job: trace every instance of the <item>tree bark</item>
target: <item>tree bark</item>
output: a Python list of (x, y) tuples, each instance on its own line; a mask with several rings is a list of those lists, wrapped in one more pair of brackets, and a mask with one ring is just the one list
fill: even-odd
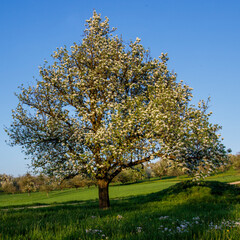
[(108, 209), (110, 207), (109, 194), (108, 188), (109, 184), (109, 181), (106, 179), (98, 179), (97, 182), (98, 186), (99, 198), (99, 208), (102, 209)]

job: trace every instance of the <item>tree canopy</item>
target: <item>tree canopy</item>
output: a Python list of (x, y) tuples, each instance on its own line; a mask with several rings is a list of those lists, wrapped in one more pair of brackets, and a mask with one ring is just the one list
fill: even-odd
[(191, 88), (181, 82), (177, 82), (175, 73), (170, 72), (167, 67), (167, 54), (163, 54), (157, 59), (151, 58), (148, 50), (144, 49), (139, 38), (127, 45), (118, 35), (114, 35), (115, 29), (110, 29), (108, 17), (102, 20), (100, 15), (94, 11), (93, 16), (87, 21), (83, 39), (80, 44), (74, 43), (70, 50), (66, 47), (57, 49), (52, 56), (54, 61), (52, 64), (45, 63), (40, 69), (40, 79), (32, 86), (27, 87), (21, 86), (21, 93), (17, 94), (19, 105), (13, 112), (13, 124), (6, 130), (11, 140), (12, 145), (21, 145), (26, 153), (32, 160), (32, 166), (50, 175), (55, 175), (65, 179), (82, 173), (89, 174), (98, 180), (100, 207), (105, 208), (109, 207), (108, 185), (114, 177), (124, 169), (161, 157), (170, 158), (182, 165), (191, 174), (196, 174), (199, 166), (204, 164), (213, 165), (220, 164), (226, 157), (225, 149), (216, 133), (220, 126), (209, 124), (209, 115), (203, 110), (204, 104), (199, 108), (189, 105), (192, 97)]

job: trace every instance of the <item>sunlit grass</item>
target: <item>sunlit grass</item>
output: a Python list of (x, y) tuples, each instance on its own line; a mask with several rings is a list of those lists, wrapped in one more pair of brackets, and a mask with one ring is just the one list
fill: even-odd
[(240, 171), (238, 170), (231, 169), (227, 171), (222, 173), (217, 174), (213, 176), (208, 177), (206, 180), (213, 181), (225, 182), (228, 183), (233, 182), (240, 181)]

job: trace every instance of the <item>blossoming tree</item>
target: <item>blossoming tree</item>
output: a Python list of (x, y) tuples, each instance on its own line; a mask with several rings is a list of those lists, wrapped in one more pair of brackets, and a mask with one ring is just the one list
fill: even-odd
[[(201, 116), (205, 116), (204, 112), (188, 105), (192, 96), (190, 88), (182, 83), (176, 81), (176, 75), (167, 71), (167, 55), (163, 53), (159, 59), (151, 59), (148, 52), (140, 43), (140, 38), (126, 46), (122, 39), (112, 33), (116, 30), (109, 28), (108, 19), (103, 20), (95, 11), (92, 17), (86, 21), (86, 27), (81, 44), (74, 43), (70, 50), (63, 48), (58, 49), (53, 55), (54, 62), (50, 66), (47, 62), (40, 69), (41, 80), (36, 80), (35, 86), (21, 87), (21, 93), (17, 95), (19, 100), (19, 105), (13, 112), (13, 123), (6, 131), (10, 137), (12, 145), (21, 145), (26, 153), (32, 160), (32, 166), (47, 174), (53, 174), (63, 179), (73, 177), (82, 173), (87, 173), (96, 178), (99, 190), (99, 208), (109, 208), (108, 186), (114, 177), (124, 169), (146, 162), (158, 157), (167, 157), (177, 161), (190, 171), (194, 173), (195, 157), (184, 159), (190, 149), (196, 150), (196, 146), (188, 142), (196, 140), (198, 136), (193, 130), (201, 126)], [(210, 131), (209, 140), (203, 140), (207, 147), (212, 140), (219, 146), (219, 141), (214, 129), (210, 130), (207, 119), (202, 132)], [(207, 161), (218, 163), (219, 155), (224, 156), (224, 147)]]

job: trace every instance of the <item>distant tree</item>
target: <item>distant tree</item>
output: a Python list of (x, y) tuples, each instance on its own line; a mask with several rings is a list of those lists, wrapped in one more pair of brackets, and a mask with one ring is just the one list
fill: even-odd
[(42, 174), (38, 174), (40, 175), (34, 177), (34, 180), (37, 192), (39, 189), (40, 191), (41, 186), (45, 184), (45, 182), (48, 177)]
[[(169, 161), (168, 166), (167, 174), (166, 175), (170, 176), (174, 176), (178, 177), (184, 174), (184, 170), (179, 165), (176, 161)], [(201, 169), (198, 170), (201, 171)]]
[(5, 174), (0, 174), (0, 187), (2, 187), (2, 184), (7, 181), (8, 181), (9, 178), (10, 177)]
[(8, 181), (10, 182), (6, 182), (2, 183), (2, 187), (1, 187), (3, 191), (7, 193), (11, 193), (13, 194), (17, 192), (17, 187), (15, 182), (13, 181)]
[(125, 169), (119, 174), (115, 177), (115, 181), (118, 182), (124, 183), (131, 182), (136, 182), (142, 179), (143, 179), (144, 175), (144, 170), (140, 167), (138, 165), (138, 167), (127, 169)]
[(47, 196), (48, 198), (49, 196), (49, 191), (50, 193), (53, 189), (54, 191), (54, 185), (52, 183), (51, 179), (46, 177), (45, 176), (43, 184), (41, 184), (39, 189), (41, 192), (45, 192)]
[(62, 190), (70, 188), (72, 188), (72, 185), (70, 180), (68, 179), (64, 179), (58, 183), (58, 189)]
[(144, 170), (146, 178), (149, 179), (154, 176), (153, 169), (152, 171), (151, 164), (147, 163), (145, 164), (144, 165)]
[(83, 176), (82, 175), (78, 175), (74, 177), (71, 181), (71, 185), (77, 189), (85, 186), (85, 180)]
[(231, 154), (230, 157), (230, 161), (234, 169), (240, 170), (240, 152), (234, 155)]
[(7, 193), (11, 193), (13, 194), (18, 191), (19, 186), (18, 185), (16, 179), (12, 176), (4, 174), (0, 174), (0, 187), (2, 190), (3, 191)]
[(85, 178), (84, 181), (84, 186), (87, 186), (89, 188), (92, 186), (97, 186), (97, 184), (96, 180), (95, 180), (91, 178)]
[[(219, 159), (216, 152), (212, 155), (203, 148), (201, 156), (189, 154), (197, 145), (193, 145), (187, 140), (197, 142), (194, 138), (199, 136), (193, 134), (195, 128), (202, 126), (201, 120), (205, 115), (189, 105), (192, 96), (190, 87), (176, 81), (176, 74), (168, 71), (167, 66), (168, 59), (166, 54), (162, 54), (160, 59), (152, 59), (149, 55), (149, 51), (144, 49), (139, 38), (127, 45), (117, 35), (113, 36), (114, 29), (110, 29), (107, 17), (103, 22), (100, 15), (94, 12), (93, 17), (86, 21), (86, 27), (81, 44), (74, 44), (69, 52), (66, 48), (59, 48), (53, 55), (54, 63), (50, 65), (46, 64), (40, 68), (41, 79), (36, 81), (36, 85), (25, 88), (21, 87), (22, 92), (18, 94), (19, 104), (13, 114), (14, 123), (6, 130), (11, 140), (12, 145), (19, 145), (23, 146), (25, 153), (31, 157), (33, 167), (42, 171), (46, 174), (53, 174), (63, 179), (71, 178), (81, 173), (89, 174), (96, 179), (99, 190), (99, 208), (109, 208), (109, 198), (108, 187), (110, 182), (123, 170), (147, 162), (158, 157), (162, 157), (175, 159), (180, 165), (183, 161), (190, 174), (195, 172), (195, 165), (199, 160), (203, 159), (214, 165)], [(210, 144), (212, 149), (218, 148), (220, 156), (224, 156), (225, 150), (217, 139), (215, 132), (218, 127), (214, 128), (206, 123), (204, 129), (206, 134), (209, 126), (211, 134), (206, 135), (206, 147)], [(218, 146), (212, 146), (212, 142)]]
[(81, 174), (76, 176), (69, 182), (71, 182), (71, 186), (76, 188), (77, 189), (81, 187), (85, 187), (87, 186), (88, 188), (93, 185), (96, 185), (96, 181), (93, 180), (89, 175), (85, 174)]
[(31, 192), (35, 192), (37, 189), (36, 185), (35, 178), (28, 173), (27, 174), (19, 178), (18, 185), (19, 183), (20, 189), (23, 192), (27, 192), (29, 197)]
[(169, 162), (167, 159), (163, 159), (161, 160), (160, 160), (155, 163), (153, 163), (150, 165), (153, 173), (155, 173), (153, 174), (161, 179), (162, 177), (167, 175), (168, 174)]

